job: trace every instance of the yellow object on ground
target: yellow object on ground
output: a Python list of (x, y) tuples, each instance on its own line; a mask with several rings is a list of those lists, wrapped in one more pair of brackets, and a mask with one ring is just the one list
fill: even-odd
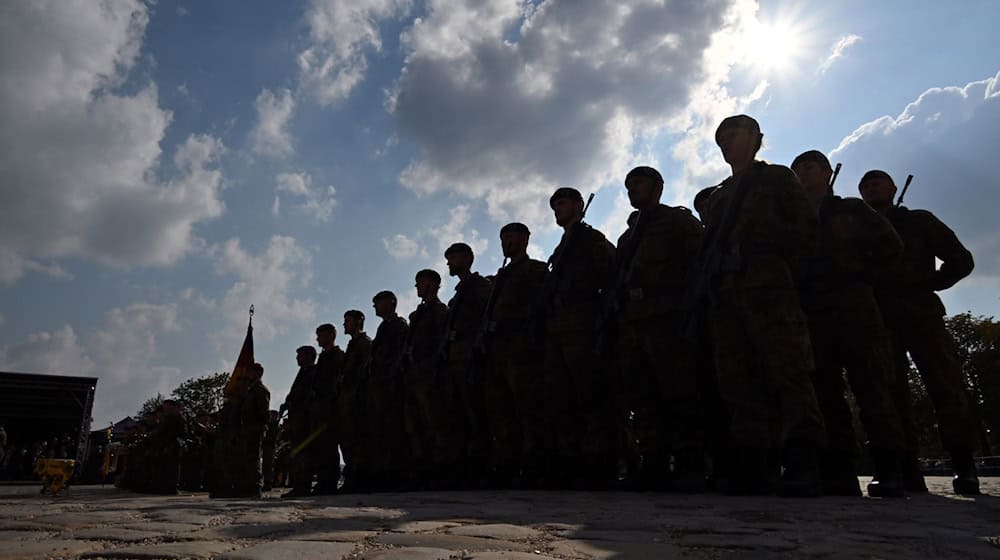
[(35, 461), (34, 472), (41, 480), (43, 485), (42, 492), (43, 494), (47, 491), (55, 495), (68, 486), (71, 479), (74, 473), (76, 462), (75, 460), (61, 459), (39, 459)]

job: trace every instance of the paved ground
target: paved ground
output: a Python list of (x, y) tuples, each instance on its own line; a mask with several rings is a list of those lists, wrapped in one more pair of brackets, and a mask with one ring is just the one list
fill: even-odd
[(107, 558), (332, 559), (431, 559), (509, 560), (558, 558), (575, 559), (632, 559), (756, 557), (823, 558), (1000, 558), (1000, 478), (984, 479), (984, 489), (994, 496), (967, 498), (952, 495), (948, 478), (930, 478), (931, 494), (901, 500), (830, 498), (801, 500), (635, 493), (532, 492), (448, 492), (336, 496), (289, 501), (277, 499), (276, 493), (262, 500), (209, 500), (205, 494), (164, 497), (132, 494), (109, 487), (76, 487), (58, 498), (41, 497), (33, 487), (0, 487), (0, 558)]

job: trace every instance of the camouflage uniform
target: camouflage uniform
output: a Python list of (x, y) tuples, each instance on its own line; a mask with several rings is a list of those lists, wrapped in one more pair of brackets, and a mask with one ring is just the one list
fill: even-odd
[(343, 358), (343, 372), (340, 379), (335, 408), (335, 422), (344, 456), (345, 468), (345, 484), (351, 489), (357, 489), (370, 483), (371, 446), (381, 442), (370, 442), (364, 420), (364, 408), (367, 380), (370, 373), (372, 341), (364, 332), (352, 336)]
[[(491, 463), (493, 474), (502, 485), (518, 477), (524, 461), (541, 463), (538, 457), (540, 434), (544, 426), (540, 419), (540, 410), (545, 406), (540, 356), (543, 350), (540, 334), (532, 325), (547, 271), (546, 263), (526, 257), (508, 264), (493, 278), (494, 288), (492, 307), (488, 310), (485, 338), (487, 355), (486, 374), (483, 378), (484, 401), (492, 440)], [(540, 465), (536, 464), (532, 467), (537, 471)]]
[(274, 484), (274, 470), (276, 449), (279, 433), (279, 424), (278, 420), (269, 418), (266, 426), (266, 430), (262, 442), (262, 489), (266, 491), (271, 489)]
[(339, 399), (339, 392), (345, 359), (344, 351), (337, 346), (331, 348), (322, 350), (318, 357), (315, 369), (315, 396), (311, 404), (309, 414), (314, 424), (310, 426), (312, 433), (318, 435), (306, 446), (307, 461), (312, 465), (311, 469), (316, 473), (317, 482), (314, 491), (321, 494), (336, 492), (340, 477), (340, 456), (337, 448), (342, 443), (341, 436), (342, 432), (338, 417)]
[(315, 399), (316, 366), (312, 364), (300, 368), (285, 400), (285, 408), (289, 411), (286, 423), (288, 433), (287, 436), (292, 446), (290, 471), (294, 493), (307, 494), (311, 489), (315, 466), (308, 461), (314, 453), (302, 446), (311, 433), (319, 427), (312, 415), (316, 411), (310, 410)]
[(400, 373), (408, 328), (406, 320), (397, 315), (383, 319), (378, 328), (371, 349), (372, 354), (371, 371), (366, 386), (365, 424), (369, 434), (368, 439), (372, 444), (371, 465), (372, 474), (380, 485), (398, 484), (407, 462), (408, 446), (404, 440), (402, 394), (402, 381)]
[(548, 401), (541, 409), (552, 432), (546, 443), (554, 447), (550, 462), (559, 478), (570, 477), (586, 486), (609, 482), (614, 477), (617, 420), (612, 396), (614, 387), (602, 358), (596, 350), (598, 345), (597, 327), (602, 314), (601, 306), (614, 263), (615, 248), (601, 232), (582, 222), (576, 222), (564, 235), (549, 260), (553, 267), (544, 290), (546, 301), (542, 302), (545, 307), (544, 396)]
[(642, 459), (639, 482), (644, 487), (658, 487), (670, 480), (670, 455), (675, 457), (678, 478), (691, 478), (692, 484), (704, 479), (703, 426), (697, 376), (696, 354), (693, 345), (681, 336), (684, 316), (682, 302), (689, 274), (699, 250), (703, 233), (701, 223), (685, 208), (659, 204), (649, 209), (633, 213), (629, 220), (629, 227), (618, 241), (617, 256), (632, 254), (630, 262), (619, 262), (615, 295), (619, 306), (617, 316), (619, 334), (617, 346), (627, 409), (634, 413), (640, 452)]
[(448, 307), (436, 298), (434, 302), (422, 302), (409, 317), (409, 329), (404, 355), (405, 366), (404, 399), (405, 426), (410, 441), (415, 473), (423, 478), (434, 477), (436, 459), (444, 453), (443, 447), (447, 444), (447, 419), (441, 409), (446, 403), (440, 399), (437, 371), (438, 358), (446, 328)]
[[(876, 294), (884, 316), (893, 336), (895, 357), (894, 395), (906, 435), (907, 451), (912, 462), (919, 450), (910, 410), (910, 397), (907, 376), (909, 369), (908, 353), (913, 360), (936, 409), (940, 435), (944, 448), (954, 455), (970, 454), (976, 447), (974, 430), (960, 367), (953, 340), (943, 322), (944, 306), (935, 292), (949, 288), (970, 274), (974, 266), (973, 257), (958, 239), (954, 232), (928, 211), (898, 207), (889, 210), (887, 217), (903, 240), (904, 252), (899, 265), (877, 279)], [(939, 270), (935, 264), (935, 258), (943, 261)]]
[(898, 463), (903, 447), (903, 430), (888, 388), (893, 375), (890, 341), (871, 284), (873, 271), (897, 260), (902, 253), (902, 242), (890, 224), (859, 199), (830, 196), (824, 199), (819, 208), (820, 230), (820, 250), (806, 261), (800, 286), (802, 306), (808, 317), (812, 344), (816, 363), (813, 379), (819, 405), (823, 413), (828, 436), (827, 451), (822, 463), (827, 486), (842, 477), (856, 489), (855, 464), (858, 452), (852, 414), (845, 397), (844, 368), (860, 409), (860, 415), (877, 461), (880, 455), (892, 455)]
[(233, 459), (231, 477), (234, 495), (238, 497), (250, 497), (259, 495), (262, 483), (261, 460), (262, 441), (269, 415), (270, 394), (267, 388), (259, 381), (254, 381), (240, 401), (239, 416), (240, 425), (234, 445), (236, 453)]
[(439, 371), (442, 388), (441, 392), (448, 419), (448, 440), (441, 450), (446, 454), (440, 458), (451, 481), (466, 485), (485, 472), (489, 448), (487, 427), (485, 423), (481, 376), (477, 371), (475, 341), (489, 297), (491, 282), (477, 273), (472, 272), (457, 284), (455, 296), (449, 301), (444, 361)]
[(238, 468), (233, 464), (238, 454), (238, 435), (240, 428), (240, 411), (242, 404), (243, 396), (237, 395), (225, 399), (218, 415), (219, 419), (211, 450), (212, 464), (210, 471), (209, 481), (210, 497), (234, 497), (234, 470)]
[(791, 444), (795, 447), (822, 447), (825, 443), (824, 425), (811, 381), (814, 364), (806, 317), (801, 309), (792, 270), (798, 260), (814, 251), (817, 240), (817, 219), (795, 175), (786, 167), (754, 161), (739, 177), (729, 177), (713, 194), (707, 222), (708, 235), (715, 236), (737, 189), (746, 189), (742, 202), (733, 210), (735, 218), (731, 229), (712, 245), (723, 253), (718, 269), (711, 272), (708, 317), (719, 387), (732, 415), (731, 432), (737, 445), (754, 452), (780, 449)]
[(155, 460), (150, 464), (149, 489), (152, 493), (162, 494), (176, 494), (178, 489), (182, 442), (187, 439), (187, 424), (181, 413), (163, 415), (150, 438), (150, 451), (155, 454)]

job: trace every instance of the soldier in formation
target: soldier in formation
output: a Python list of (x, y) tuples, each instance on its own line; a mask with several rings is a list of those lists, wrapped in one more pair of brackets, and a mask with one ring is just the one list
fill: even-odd
[[(381, 290), (371, 300), (380, 323), (373, 341), (365, 332), (365, 314), (355, 309), (344, 313), (345, 352), (335, 345), (336, 329), (331, 323), (316, 328), (319, 357), (310, 345), (297, 349), (298, 374), (285, 402), (293, 496), (382, 490), (495, 487), (604, 489), (625, 483), (636, 489), (694, 493), (713, 489), (730, 494), (776, 494), (789, 497), (862, 494), (856, 472), (861, 454), (845, 389), (855, 394), (875, 469), (867, 494), (888, 499), (926, 488), (918, 471), (907, 381), (911, 357), (936, 407), (943, 444), (953, 457), (956, 493), (978, 494), (972, 422), (954, 347), (942, 320), (944, 309), (935, 292), (949, 288), (972, 271), (972, 257), (950, 230), (929, 212), (894, 206), (895, 184), (885, 172), (869, 171), (859, 185), (863, 200), (833, 195), (834, 171), (821, 152), (805, 151), (787, 167), (757, 160), (764, 135), (755, 119), (741, 114), (722, 120), (714, 136), (732, 176), (695, 196), (697, 217), (685, 208), (662, 204), (664, 178), (654, 167), (638, 166), (623, 178), (632, 212), (616, 245), (584, 220), (587, 207), (579, 190), (563, 187), (548, 200), (563, 237), (546, 263), (528, 256), (530, 230), (519, 221), (507, 224), (498, 232), (505, 263), (492, 277), (475, 273), (473, 248), (456, 241), (443, 252), (449, 275), (458, 280), (449, 303), (440, 301), (441, 274), (428, 268), (415, 273), (415, 289), (421, 303), (407, 320), (397, 315), (397, 295)], [(222, 407), (218, 453), (257, 465), (266, 414), (266, 392), (258, 381)], [(229, 486), (215, 491), (242, 495), (259, 490), (259, 472), (227, 466)]]

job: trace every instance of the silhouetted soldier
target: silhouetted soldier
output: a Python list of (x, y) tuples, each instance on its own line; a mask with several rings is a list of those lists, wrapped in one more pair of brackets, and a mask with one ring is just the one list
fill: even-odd
[(149, 440), (150, 444), (148, 450), (154, 460), (150, 463), (149, 491), (158, 494), (177, 494), (181, 455), (181, 450), (187, 443), (187, 428), (181, 404), (177, 401), (172, 399), (165, 399), (157, 412), (158, 421)]
[(296, 354), (296, 360), (299, 370), (284, 402), (279, 410), (288, 410), (288, 417), (286, 421), (287, 437), (292, 446), (290, 472), (293, 487), (282, 497), (298, 497), (310, 495), (315, 468), (310, 459), (314, 454), (306, 441), (319, 424), (312, 416), (314, 412), (311, 406), (316, 397), (315, 386), (315, 363), (317, 356), (315, 348), (309, 345), (298, 347)]
[(318, 480), (312, 493), (319, 495), (334, 494), (337, 490), (340, 477), (340, 458), (338, 448), (342, 432), (338, 422), (339, 389), (346, 355), (335, 343), (336, 329), (332, 324), (326, 323), (316, 328), (317, 343), (321, 349), (315, 371), (315, 397), (309, 414), (316, 423), (310, 438), (315, 438), (308, 446), (310, 460)]
[(549, 199), (556, 223), (565, 230), (559, 243), (548, 260), (551, 270), (545, 281), (542, 305), (544, 317), (544, 387), (541, 394), (549, 403), (540, 410), (549, 428), (545, 443), (553, 448), (548, 453), (543, 449), (535, 450), (549, 462), (548, 473), (531, 473), (526, 465), (526, 482), (532, 483), (531, 475), (544, 476), (543, 484), (571, 485), (578, 488), (600, 489), (612, 482), (616, 474), (616, 403), (613, 397), (615, 387), (604, 360), (595, 350), (598, 345), (597, 327), (602, 314), (602, 300), (607, 290), (614, 264), (615, 248), (602, 233), (583, 221), (584, 202), (579, 190), (562, 186)]
[[(893, 337), (895, 357), (894, 395), (906, 434), (907, 454), (904, 465), (907, 490), (926, 491), (916, 460), (918, 445), (910, 411), (907, 352), (913, 360), (936, 409), (940, 435), (944, 448), (951, 454), (955, 476), (952, 487), (959, 494), (979, 494), (979, 483), (973, 458), (975, 431), (954, 342), (943, 324), (944, 306), (935, 292), (947, 289), (970, 274), (974, 267), (973, 257), (958, 239), (954, 232), (930, 212), (892, 205), (897, 187), (885, 171), (871, 170), (862, 177), (859, 188), (864, 201), (890, 221), (904, 242), (903, 257), (899, 264), (876, 281), (876, 295)], [(943, 261), (939, 269), (936, 265), (936, 258)]]
[(372, 343), (372, 357), (371, 372), (367, 386), (366, 406), (364, 412), (369, 433), (368, 441), (372, 443), (371, 472), (376, 487), (384, 489), (399, 488), (406, 470), (408, 446), (404, 436), (401, 369), (408, 328), (407, 321), (396, 313), (397, 297), (390, 291), (381, 291), (373, 297), (373, 305), (376, 315), (382, 319)]
[(270, 491), (274, 483), (274, 468), (276, 449), (279, 433), (279, 412), (275, 410), (270, 410), (265, 432), (262, 442), (262, 473), (263, 477), (262, 486), (262, 491)]
[(262, 482), (261, 462), (262, 442), (269, 414), (270, 393), (262, 383), (263, 367), (256, 362), (251, 368), (251, 375), (247, 381), (248, 386), (241, 401), (239, 414), (240, 424), (236, 446), (237, 454), (232, 463), (234, 497), (260, 497)]
[(706, 218), (711, 207), (711, 196), (719, 186), (712, 186), (703, 189), (696, 194), (693, 200), (693, 207), (703, 221)]
[(422, 300), (415, 311), (410, 314), (408, 335), (404, 353), (405, 424), (411, 447), (414, 474), (417, 478), (419, 487), (432, 488), (437, 486), (438, 470), (444, 466), (437, 464), (437, 458), (446, 454), (442, 448), (447, 444), (447, 417), (441, 412), (446, 403), (440, 399), (437, 371), (438, 357), (447, 325), (448, 308), (438, 297), (441, 280), (439, 273), (430, 269), (424, 269), (416, 273), (415, 284), (418, 297)]
[(481, 484), (486, 468), (489, 446), (487, 429), (485, 422), (479, 374), (475, 370), (475, 341), (489, 297), (491, 282), (471, 269), (474, 259), (473, 249), (464, 243), (455, 243), (444, 252), (450, 275), (460, 278), (448, 306), (449, 310), (443, 352), (443, 363), (440, 370), (442, 382), (449, 414), (449, 442), (445, 447), (446, 456), (441, 458), (446, 465), (449, 479), (455, 484), (467, 486)]
[(782, 450), (784, 471), (776, 491), (785, 496), (812, 496), (821, 493), (816, 451), (825, 445), (824, 426), (811, 381), (814, 365), (806, 318), (800, 306), (792, 272), (794, 261), (813, 252), (817, 241), (817, 219), (797, 178), (788, 168), (753, 160), (764, 138), (755, 119), (741, 115), (724, 119), (716, 131), (716, 141), (733, 172), (712, 195), (707, 222), (707, 237), (695, 286), (696, 292), (708, 294), (708, 317), (720, 390), (732, 413), (732, 435), (738, 447), (734, 463), (738, 465), (720, 485), (729, 493), (767, 493), (776, 471), (767, 464), (770, 453)]
[(344, 362), (343, 372), (336, 407), (337, 426), (341, 434), (341, 444), (346, 465), (344, 491), (356, 492), (370, 488), (371, 484), (370, 476), (372, 447), (382, 443), (370, 441), (364, 415), (365, 393), (371, 366), (372, 348), (372, 341), (364, 331), (365, 316), (360, 310), (349, 310), (344, 315), (344, 331), (351, 339), (347, 346)]
[(844, 369), (859, 406), (861, 419), (871, 443), (871, 451), (875, 466), (875, 480), (868, 488), (869, 495), (880, 497), (902, 497), (904, 493), (901, 467), (904, 445), (902, 426), (889, 390), (893, 372), (890, 341), (871, 284), (873, 273), (895, 263), (902, 254), (902, 242), (890, 224), (859, 199), (836, 197), (830, 184), (833, 171), (827, 158), (820, 152), (813, 150), (799, 155), (791, 164), (819, 217), (821, 242), (817, 253), (807, 260), (799, 283), (801, 303), (809, 319), (810, 335), (816, 363), (813, 379), (817, 397), (828, 434), (828, 444), (821, 461), (824, 493), (831, 495), (860, 495), (856, 467), (858, 452), (852, 413), (845, 396)]
[(531, 231), (524, 224), (515, 222), (503, 226), (499, 234), (504, 258), (511, 261), (493, 277), (492, 297), (486, 310), (481, 335), (486, 355), (485, 374), (483, 384), (485, 405), (492, 437), (491, 474), (494, 484), (504, 487), (519, 483), (521, 467), (530, 462), (535, 473), (540, 469), (542, 461), (540, 457), (543, 425), (540, 410), (548, 404), (544, 393), (541, 330), (533, 325), (547, 271), (546, 263), (530, 258), (526, 253)]
[[(705, 487), (704, 436), (694, 346), (680, 335), (684, 324), (683, 299), (689, 274), (695, 262), (704, 230), (688, 209), (660, 204), (664, 181), (659, 171), (643, 165), (628, 172), (625, 183), (631, 205), (637, 210), (628, 218), (629, 227), (618, 240), (617, 251), (615, 294), (619, 335), (617, 349), (626, 397), (625, 404), (635, 415), (641, 463), (637, 484), (643, 489), (668, 489), (689, 492), (703, 491)], [(674, 472), (670, 470), (671, 456), (674, 462)]]

